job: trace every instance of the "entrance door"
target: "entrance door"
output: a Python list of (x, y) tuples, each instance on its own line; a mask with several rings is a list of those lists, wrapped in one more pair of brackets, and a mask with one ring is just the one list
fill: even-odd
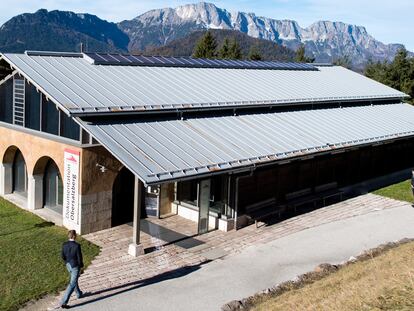
[(133, 221), (134, 197), (134, 185), (135, 179), (133, 174), (127, 169), (123, 168), (118, 174), (114, 182), (113, 188), (112, 203), (112, 227), (127, 223)]
[(208, 232), (209, 226), (209, 215), (210, 197), (211, 179), (207, 179), (205, 180), (200, 181), (199, 186), (199, 194), (198, 198), (199, 212), (198, 233), (201, 234)]

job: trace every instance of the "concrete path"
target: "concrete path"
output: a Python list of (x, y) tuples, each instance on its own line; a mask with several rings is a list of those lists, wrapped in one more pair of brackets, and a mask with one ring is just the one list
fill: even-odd
[(269, 242), (251, 246), (245, 249), (239, 254), (216, 260), (212, 262), (194, 266), (156, 277), (138, 282), (132, 287), (113, 295), (108, 291), (107, 295), (100, 293), (100, 297), (84, 302), (78, 301), (72, 310), (98, 310), (102, 311), (111, 310), (161, 310), (171, 311), (178, 310), (182, 311), (189, 310), (219, 310), (223, 304), (232, 300), (246, 297), (311, 270), (318, 264), (326, 262), (334, 264), (347, 260), (351, 256), (356, 255), (364, 250), (375, 247), (379, 244), (404, 238), (414, 238), (414, 209), (408, 204), (401, 204), (395, 208), (385, 209), (345, 219), (323, 224), (294, 233)]

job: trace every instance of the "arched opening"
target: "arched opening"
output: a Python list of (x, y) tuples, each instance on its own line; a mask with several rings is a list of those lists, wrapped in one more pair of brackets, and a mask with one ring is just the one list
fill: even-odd
[(27, 197), (27, 172), (26, 165), (25, 161), (21, 152), (17, 149), (15, 152), (14, 157), (12, 169), (12, 192), (15, 193), (19, 194), (25, 197)]
[[(134, 174), (129, 171), (125, 166), (119, 172), (115, 180), (113, 185), (112, 200), (112, 215), (111, 226), (117, 226), (123, 224), (128, 223), (133, 221), (134, 201), (134, 186), (135, 178)], [(145, 207), (145, 203), (143, 203), (141, 211), (141, 218), (146, 218)], [(145, 198), (141, 198), (144, 202), (145, 202)], [(145, 194), (145, 191), (141, 192)]]
[(32, 195), (29, 199), (29, 206), (33, 209), (47, 208), (61, 214), (63, 213), (63, 185), (62, 178), (57, 165), (49, 156), (43, 156), (37, 161), (33, 171), (33, 178), (31, 182), (35, 183), (31, 187), (32, 191)]
[(50, 209), (60, 214), (64, 213), (63, 212), (63, 184), (62, 179), (57, 166), (53, 160), (49, 159), (46, 166), (44, 175), (43, 186), (43, 203), (44, 201), (43, 207)]

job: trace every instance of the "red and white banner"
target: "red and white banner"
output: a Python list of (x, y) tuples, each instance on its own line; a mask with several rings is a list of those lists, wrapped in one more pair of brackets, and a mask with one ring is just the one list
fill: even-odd
[(64, 174), (63, 185), (64, 189), (63, 200), (63, 224), (68, 228), (72, 229), (79, 230), (79, 173), (80, 153), (76, 151), (65, 149), (64, 156)]

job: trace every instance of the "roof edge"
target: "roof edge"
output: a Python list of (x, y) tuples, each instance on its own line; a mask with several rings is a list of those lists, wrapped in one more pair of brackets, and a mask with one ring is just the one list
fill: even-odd
[(292, 106), (321, 104), (330, 103), (342, 103), (389, 100), (402, 101), (411, 96), (403, 93), (402, 97), (397, 97), (393, 95), (385, 96), (358, 97), (336, 98), (316, 98), (313, 100), (306, 100), (300, 99), (296, 100), (258, 101), (227, 102), (173, 105), (159, 105), (151, 107), (139, 106), (129, 106), (121, 107), (117, 106), (109, 107), (97, 107), (69, 109), (70, 114), (75, 117), (101, 116), (126, 114), (130, 115), (137, 114), (148, 114), (171, 113), (194, 111), (219, 111), (235, 109), (263, 108), (283, 106), (286, 105)]

